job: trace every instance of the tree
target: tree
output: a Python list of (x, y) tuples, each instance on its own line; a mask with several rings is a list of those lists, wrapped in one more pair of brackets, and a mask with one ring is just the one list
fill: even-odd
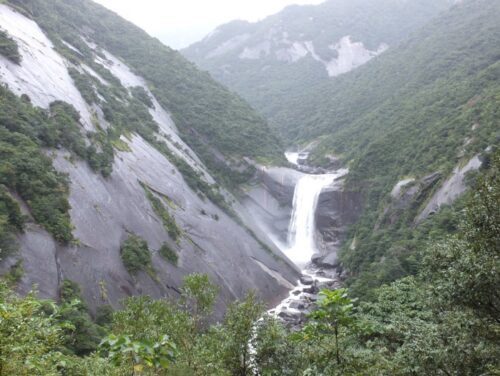
[(199, 330), (203, 322), (211, 312), (218, 292), (218, 288), (210, 282), (208, 275), (197, 273), (193, 273), (184, 278), (184, 282), (181, 295), (181, 304), (192, 316), (194, 324), (196, 330)]
[(16, 296), (8, 289), (7, 285), (0, 281), (0, 375), (57, 375), (57, 363), (63, 356), (59, 351), (62, 344), (63, 327), (57, 321), (55, 316), (58, 311), (57, 306), (52, 303), (54, 314), (48, 315), (43, 311), (44, 304), (35, 297), (37, 293), (33, 292), (22, 298)]
[(165, 335), (160, 338), (159, 341), (132, 341), (129, 336), (121, 336), (109, 335), (100, 343), (100, 352), (107, 358), (117, 367), (124, 366), (134, 371), (141, 372), (146, 368), (150, 368), (154, 370), (167, 370), (175, 359), (177, 355), (177, 349), (174, 343)]
[(243, 301), (231, 304), (228, 309), (223, 326), (223, 330), (225, 334), (224, 347), (222, 354), (226, 368), (235, 376), (244, 376), (251, 375), (252, 364), (251, 359), (252, 352), (250, 348), (256, 346), (250, 343), (255, 339), (256, 333), (256, 323), (263, 311), (263, 304), (257, 301), (254, 291), (249, 291)]
[(333, 333), (335, 340), (335, 355), (337, 364), (341, 365), (341, 359), (339, 345), (339, 332), (342, 328), (350, 326), (353, 322), (353, 303), (354, 301), (348, 297), (347, 289), (332, 290), (324, 289), (320, 291), (320, 299), (318, 302), (318, 308), (309, 316), (316, 321), (317, 329), (324, 333)]

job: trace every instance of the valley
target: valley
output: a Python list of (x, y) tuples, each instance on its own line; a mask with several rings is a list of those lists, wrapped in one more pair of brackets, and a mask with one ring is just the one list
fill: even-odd
[(147, 375), (196, 376), (495, 375), (500, 371), (499, 323), (500, 179), (500, 2), (489, 0), (327, 0), (317, 5), (292, 5), (258, 22), (235, 21), (219, 26), (204, 39), (181, 51), (173, 50), (132, 23), (91, 0), (0, 0), (0, 375), (104, 376)]

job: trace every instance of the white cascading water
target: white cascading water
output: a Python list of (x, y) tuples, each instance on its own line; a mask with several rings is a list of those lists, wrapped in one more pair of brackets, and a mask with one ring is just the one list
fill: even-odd
[[(295, 187), (292, 214), (288, 231), (288, 248), (283, 251), (302, 271), (302, 275), (312, 279), (307, 285), (302, 283), (302, 279), (298, 281), (296, 287), (289, 292), (289, 296), (267, 313), (275, 317), (300, 317), (302, 309), (307, 310), (306, 303), (311, 296), (311, 289), (313, 285), (316, 287), (325, 283), (330, 289), (337, 280), (331, 278), (318, 275), (310, 264), (312, 257), (317, 250), (316, 243), (316, 230), (315, 215), (319, 197), (324, 188), (333, 185), (336, 180), (348, 173), (348, 169), (341, 169), (332, 173), (319, 175), (305, 174), (299, 179)], [(307, 153), (288, 152), (284, 154), (289, 162), (298, 166), (299, 157)], [(249, 341), (249, 348), (251, 355), (251, 367), (258, 374), (254, 361), (255, 349)], [(292, 307), (294, 302), (298, 305)]]
[(316, 251), (316, 244), (315, 235), (316, 229), (315, 218), (315, 214), (319, 196), (323, 188), (332, 184), (339, 174), (325, 174), (323, 175), (304, 175), (298, 182), (295, 188), (293, 203), (293, 210), (288, 232), (288, 243), (290, 248), (286, 252), (287, 256), (297, 265), (302, 268), (311, 261), (311, 257)]
[[(317, 252), (316, 239), (316, 230), (315, 215), (319, 197), (324, 188), (332, 186), (337, 179), (347, 174), (348, 169), (341, 169), (329, 174), (317, 175), (304, 174), (297, 183), (295, 189), (293, 203), (293, 209), (288, 232), (288, 248), (283, 251), (302, 271), (303, 276), (311, 277), (315, 285), (327, 283), (331, 285), (336, 280), (329, 277), (324, 277), (316, 274), (316, 270), (310, 263), (313, 255)], [(288, 298), (284, 299), (278, 306), (268, 312), (273, 315), (278, 315), (284, 311), (288, 314), (300, 314), (300, 310), (289, 306), (295, 302), (302, 302), (311, 295), (304, 290), (310, 288), (310, 285), (305, 285), (300, 281), (298, 281), (296, 287), (290, 291)]]

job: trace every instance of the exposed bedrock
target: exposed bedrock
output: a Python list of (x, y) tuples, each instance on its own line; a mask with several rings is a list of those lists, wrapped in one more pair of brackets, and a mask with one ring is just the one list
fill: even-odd
[[(247, 191), (242, 201), (244, 206), (251, 214), (257, 224), (270, 235), (277, 245), (282, 247), (286, 245), (287, 237), (292, 211), (293, 197), (296, 183), (304, 173), (288, 168), (261, 168), (256, 179), (253, 184)], [(338, 181), (322, 192), (319, 197), (316, 213), (317, 239), (319, 251), (313, 258), (315, 264), (325, 267), (337, 267), (337, 262), (336, 252), (340, 244), (345, 238), (348, 226), (356, 221), (361, 213), (363, 203), (361, 193), (344, 191), (342, 181)]]
[(303, 173), (293, 169), (282, 167), (274, 167), (270, 168), (264, 168), (260, 170), (258, 175), (261, 182), (273, 196), (282, 205), (292, 205), (295, 187), (298, 181), (303, 175)]
[(342, 187), (334, 187), (329, 189), (324, 190), (320, 195), (316, 212), (316, 223), (318, 235), (318, 243), (319, 253), (313, 257), (314, 263), (320, 266), (327, 267), (338, 267), (337, 251), (339, 246), (345, 239), (348, 227), (357, 221), (362, 211), (363, 205), (362, 195), (357, 192), (344, 191)]
[(264, 168), (260, 167), (256, 177), (241, 199), (242, 204), (256, 226), (260, 228), (274, 244), (281, 248), (286, 244), (288, 230), (292, 209), (293, 198), (295, 186), (298, 180), (303, 174), (295, 170), (287, 168)]
[[(158, 298), (168, 296), (177, 297), (184, 275), (195, 272), (208, 273), (212, 282), (220, 287), (220, 297), (216, 305), (216, 314), (220, 317), (228, 303), (238, 298), (242, 298), (248, 289), (255, 289), (261, 297), (272, 306), (280, 301), (299, 277), (297, 270), (286, 260), (273, 254), (260, 243), (242, 226), (209, 201), (202, 199), (185, 185), (183, 178), (161, 154), (137, 136), (129, 144), (131, 151), (120, 153), (116, 159), (112, 176), (106, 179), (94, 173), (85, 163), (77, 161), (70, 162), (64, 152), (56, 157), (55, 165), (59, 171), (68, 173), (71, 181), (70, 202), (72, 207), (71, 218), (75, 228), (74, 234), (78, 241), (74, 246), (64, 246), (56, 243), (48, 233), (37, 226), (31, 225), (19, 239), (21, 252), (14, 257), (22, 259), (25, 272), (19, 284), (19, 290), (26, 293), (36, 284), (41, 297), (57, 299), (60, 282), (64, 279), (69, 279), (79, 284), (83, 295), (92, 309), (105, 303), (118, 308), (122, 299), (128, 296), (143, 294)], [(143, 271), (134, 276), (130, 275), (124, 266), (120, 254), (120, 246), (130, 233), (138, 234), (147, 241), (151, 251), (156, 276), (152, 277)], [(175, 209), (170, 209), (177, 223), (183, 230), (183, 235), (178, 246), (169, 237), (160, 218), (156, 215), (147, 199), (140, 182), (144, 183), (154, 191), (170, 199)], [(178, 251), (179, 259), (178, 267), (171, 265), (156, 252), (165, 241)], [(0, 274), (17, 261), (11, 258), (2, 263)]]
[[(54, 169), (68, 175), (70, 214), (75, 240), (71, 245), (58, 244), (43, 228), (31, 223), (19, 237), (19, 253), (0, 261), (0, 276), (21, 260), (24, 273), (18, 285), (19, 292), (26, 293), (36, 285), (41, 297), (58, 299), (60, 283), (66, 278), (78, 283), (91, 309), (104, 303), (118, 308), (122, 299), (132, 295), (145, 294), (155, 298), (178, 295), (183, 277), (193, 272), (206, 273), (220, 289), (220, 297), (215, 307), (219, 318), (229, 302), (243, 297), (248, 289), (255, 289), (263, 300), (274, 306), (286, 295), (290, 287), (300, 275), (294, 266), (280, 254), (275, 252), (243, 225), (241, 220), (228, 215), (212, 202), (190, 188), (179, 169), (164, 155), (134, 132), (120, 140), (127, 146), (115, 152), (112, 175), (105, 178), (91, 170), (87, 163), (60, 149), (46, 151), (54, 160)], [(90, 105), (85, 101), (66, 68), (74, 66), (59, 54), (50, 40), (35, 22), (4, 4), (0, 4), (0, 24), (18, 44), (22, 59), (19, 65), (0, 55), (0, 83), (7, 85), (16, 95), (27, 94), (34, 105), (47, 109), (53, 100), (63, 100), (74, 106), (81, 116), (82, 131), (95, 131), (109, 127), (102, 110), (96, 103)], [(209, 184), (215, 182), (197, 156), (181, 139), (167, 109), (162, 107), (148, 88), (146, 81), (137, 75), (121, 60), (99, 47), (95, 63), (103, 66), (126, 88), (141, 86), (150, 97), (152, 104), (149, 113), (158, 126), (157, 139), (165, 143), (171, 152), (198, 172), (202, 180)], [(133, 276), (125, 269), (119, 249), (132, 232), (147, 241), (155, 271), (148, 273), (142, 271)], [(169, 236), (168, 229), (148, 198), (147, 192), (154, 195), (182, 231), (177, 242)], [(169, 264), (157, 251), (165, 243), (179, 255), (178, 265)], [(105, 85), (104, 78), (83, 63), (74, 68), (92, 76)], [(91, 41), (84, 39), (90, 49), (98, 48)]]

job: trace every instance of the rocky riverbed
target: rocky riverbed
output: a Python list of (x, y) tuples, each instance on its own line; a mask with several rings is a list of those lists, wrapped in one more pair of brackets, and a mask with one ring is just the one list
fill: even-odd
[(298, 281), (296, 287), (290, 291), (289, 296), (285, 299), (276, 307), (268, 311), (269, 314), (280, 319), (293, 328), (299, 329), (307, 320), (307, 315), (313, 311), (319, 298), (319, 293), (322, 288), (335, 289), (341, 287), (341, 279), (336, 269), (329, 269), (317, 267), (311, 264), (304, 270), (302, 275)]

